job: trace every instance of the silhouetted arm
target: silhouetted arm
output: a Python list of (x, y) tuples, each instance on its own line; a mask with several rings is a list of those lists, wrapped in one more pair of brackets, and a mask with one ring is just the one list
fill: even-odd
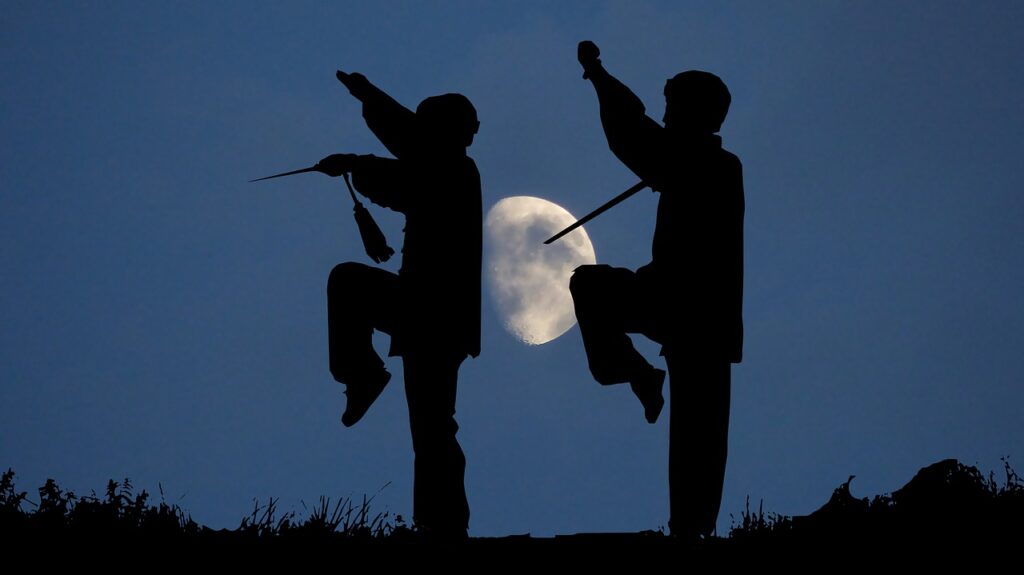
[(406, 202), (404, 196), (410, 187), (406, 169), (406, 162), (397, 159), (383, 158), (372, 155), (340, 154), (333, 154), (317, 162), (313, 169), (333, 177), (348, 173), (352, 174), (353, 183), (356, 190), (375, 204), (400, 212), (405, 212)]
[(355, 157), (351, 170), (353, 183), (356, 190), (375, 204), (403, 213), (406, 211), (405, 195), (409, 186), (404, 163), (400, 160), (379, 157), (372, 155), (361, 155)]
[(356, 73), (348, 74), (339, 70), (336, 75), (340, 82), (346, 86), (352, 95), (363, 103), (363, 116), (369, 128), (389, 151), (398, 158), (402, 158), (410, 149), (414, 132), (414, 112), (403, 106), (386, 93), (371, 83), (361, 74)]
[(578, 56), (584, 68), (584, 78), (591, 80), (599, 99), (601, 120), (611, 150), (626, 166), (654, 189), (659, 189), (664, 179), (665, 170), (661, 165), (663, 149), (664, 128), (646, 114), (644, 104), (629, 88), (605, 70), (598, 57), (599, 53), (595, 44), (586, 41), (580, 43)]

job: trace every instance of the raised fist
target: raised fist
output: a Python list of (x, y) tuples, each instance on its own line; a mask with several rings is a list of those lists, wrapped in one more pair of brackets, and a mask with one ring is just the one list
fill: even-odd
[(348, 88), (352, 95), (358, 98), (365, 92), (367, 88), (371, 86), (370, 82), (361, 73), (348, 73), (338, 70), (335, 75), (339, 81)]
[(599, 60), (600, 51), (597, 45), (591, 41), (586, 40), (580, 42), (578, 45), (578, 60), (585, 68)]
[(578, 43), (578, 59), (584, 70), (583, 78), (588, 79), (590, 72), (600, 65), (600, 51), (596, 44), (588, 40)]

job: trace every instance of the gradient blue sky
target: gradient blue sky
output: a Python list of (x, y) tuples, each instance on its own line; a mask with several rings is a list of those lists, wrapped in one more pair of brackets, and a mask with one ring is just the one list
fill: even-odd
[[(660, 119), (664, 79), (689, 68), (720, 74), (734, 95), (723, 141), (744, 161), (746, 189), (745, 363), (735, 367), (729, 464), (719, 527), (725, 530), (748, 496), (783, 514), (808, 513), (852, 473), (856, 495), (897, 489), (924, 465), (952, 456), (991, 471), (1003, 455), (1024, 468), (1024, 366), (1021, 352), (1024, 321), (1024, 112), (1024, 5), (1014, 2), (705, 2), (184, 3), (4, 2), (0, 12), (0, 461), (29, 489), (50, 477), (81, 493), (123, 476), (188, 508), (199, 522), (235, 526), (255, 497), (276, 496), (287, 511), (326, 495), (378, 494), (378, 509), (410, 514), (412, 457), (402, 386), (391, 385), (364, 421), (350, 430), (338, 424), (344, 397), (327, 370), (324, 281), (334, 263), (365, 260), (341, 182), (314, 174), (260, 186), (246, 179), (302, 166), (332, 152), (384, 153), (362, 122), (357, 104), (333, 79), (336, 67), (365, 74), (408, 106), (438, 92), (461, 91), (474, 101), (483, 125), (471, 152), (483, 175), (485, 209), (508, 195), (540, 195), (580, 215), (635, 182), (606, 148), (592, 88), (581, 78), (574, 51), (581, 38), (598, 42), (606, 67), (633, 88)], [(667, 418), (648, 426), (628, 388), (601, 388), (589, 376), (577, 328), (544, 347), (526, 347), (507, 334), (485, 296), (483, 354), (462, 367), (458, 406), (474, 535), (652, 529), (667, 523)], [(645, 192), (587, 227), (600, 261), (634, 268), (648, 261), (656, 197)], [(377, 218), (394, 245), (400, 242), (401, 217), (376, 209)]]

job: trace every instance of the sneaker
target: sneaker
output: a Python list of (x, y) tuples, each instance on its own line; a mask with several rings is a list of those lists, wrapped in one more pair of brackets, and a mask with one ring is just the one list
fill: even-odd
[(368, 382), (362, 382), (358, 384), (347, 384), (345, 392), (347, 399), (346, 408), (341, 418), (342, 424), (346, 427), (350, 427), (356, 424), (366, 413), (379, 396), (391, 378), (391, 374), (382, 368), (378, 375)]
[(656, 422), (664, 406), (663, 387), (666, 375), (666, 371), (656, 368), (652, 368), (640, 378), (630, 382), (630, 387), (643, 406), (647, 422), (651, 424)]

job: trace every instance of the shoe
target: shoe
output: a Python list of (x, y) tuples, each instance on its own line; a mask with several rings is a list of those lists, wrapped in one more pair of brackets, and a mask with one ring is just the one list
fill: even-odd
[(391, 374), (382, 368), (378, 375), (368, 382), (363, 381), (358, 384), (347, 383), (345, 393), (347, 399), (346, 408), (341, 418), (342, 423), (346, 428), (354, 425), (365, 415), (369, 408), (377, 399), (391, 378)]
[(656, 422), (664, 406), (663, 387), (666, 375), (666, 371), (652, 367), (640, 379), (630, 382), (630, 387), (643, 406), (647, 422), (652, 424)]

